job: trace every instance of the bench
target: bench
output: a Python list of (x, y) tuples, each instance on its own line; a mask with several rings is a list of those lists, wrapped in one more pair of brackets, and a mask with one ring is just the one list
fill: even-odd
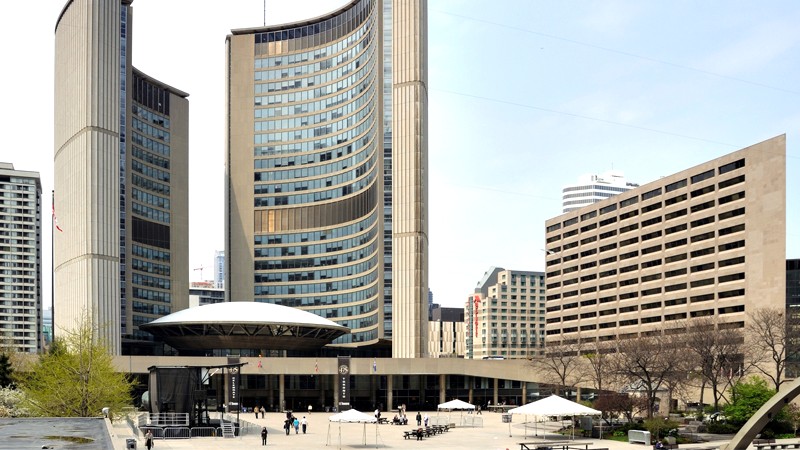
[(388, 422), (388, 418), (382, 417), (380, 418), (377, 419), (377, 420), (379, 424), (387, 424)]

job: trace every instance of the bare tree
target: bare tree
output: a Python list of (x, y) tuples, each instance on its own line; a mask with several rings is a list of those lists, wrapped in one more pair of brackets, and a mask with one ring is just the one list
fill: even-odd
[(611, 360), (616, 349), (608, 345), (604, 345), (595, 343), (585, 345), (582, 353), (586, 375), (584, 378), (590, 380), (596, 390), (601, 391), (605, 389), (613, 389), (611, 386), (615, 384), (614, 372), (612, 370)]
[(577, 384), (583, 380), (583, 358), (581, 355), (581, 344), (579, 340), (574, 343), (568, 343), (547, 347), (544, 355), (534, 359), (533, 364), (541, 369), (544, 382), (555, 385), (555, 394), (560, 394), (561, 387), (573, 389)]
[(681, 347), (682, 343), (676, 334), (670, 335), (654, 334), (636, 338), (624, 339), (617, 342), (617, 353), (613, 359), (613, 371), (626, 380), (631, 387), (642, 392), (647, 400), (647, 418), (652, 417), (658, 391), (673, 389), (676, 381), (686, 376), (686, 358), (676, 357), (675, 349)]
[(782, 308), (760, 308), (750, 312), (746, 330), (747, 336), (748, 352), (754, 368), (772, 382), (777, 391), (785, 381), (785, 373), (788, 361), (797, 359), (797, 343), (800, 338), (800, 321), (795, 313), (789, 314)]
[(736, 329), (728, 327), (723, 323), (708, 317), (704, 317), (691, 320), (685, 324), (686, 334), (686, 347), (692, 359), (690, 363), (693, 373), (698, 374), (702, 384), (701, 395), (704, 387), (708, 386), (712, 393), (713, 398), (714, 410), (719, 410), (720, 401), (724, 398), (724, 393), (731, 385), (735, 373), (741, 373), (743, 369), (744, 350), (744, 334), (742, 329)]

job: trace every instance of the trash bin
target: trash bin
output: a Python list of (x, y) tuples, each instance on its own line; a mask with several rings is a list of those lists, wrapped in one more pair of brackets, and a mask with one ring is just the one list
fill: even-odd
[(512, 419), (511, 414), (507, 413), (503, 413), (505, 414), (502, 414), (502, 423), (511, 423), (512, 421)]
[(128, 450), (136, 450), (137, 446), (137, 442), (136, 439), (128, 438), (130, 439), (126, 439), (126, 445), (125, 449)]

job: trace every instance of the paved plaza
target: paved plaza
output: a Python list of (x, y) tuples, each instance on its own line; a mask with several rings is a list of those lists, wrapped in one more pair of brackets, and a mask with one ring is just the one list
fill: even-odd
[[(241, 419), (259, 426), (266, 426), (269, 432), (267, 446), (283, 450), (298, 449), (368, 449), (372, 448), (389, 449), (401, 449), (416, 448), (450, 450), (482, 449), (495, 450), (516, 450), (520, 448), (519, 443), (545, 439), (549, 440), (564, 439), (560, 436), (549, 432), (543, 435), (540, 423), (535, 432), (532, 423), (525, 427), (524, 416), (514, 415), (512, 424), (503, 423), (501, 413), (485, 412), (477, 417), (483, 418), (483, 427), (457, 427), (445, 433), (426, 438), (421, 441), (404, 439), (402, 432), (413, 429), (412, 425), (403, 426), (387, 424), (382, 425), (349, 423), (341, 423), (341, 447), (339, 441), (339, 424), (327, 421), (333, 413), (314, 413), (307, 415), (308, 429), (306, 434), (292, 430), (288, 437), (282, 427), (285, 415), (280, 413), (267, 413), (264, 419), (255, 419), (252, 413), (242, 414)], [(234, 438), (205, 438), (156, 440), (154, 449), (161, 450), (173, 449), (224, 450), (255, 449), (262, 448), (260, 435), (254, 434)], [(590, 448), (605, 448), (609, 450), (649, 450), (653, 447), (606, 440), (575, 438), (582, 442), (591, 441)], [(126, 450), (126, 438), (134, 437), (123, 423), (114, 425), (112, 438), (115, 450)], [(681, 445), (681, 449), (707, 448), (711, 445), (721, 445), (731, 439), (727, 435), (724, 440), (695, 444)], [(144, 449), (144, 441), (140, 437), (137, 442), (137, 449)], [(452, 421), (457, 423), (458, 413), (453, 413)], [(413, 418), (417, 411), (409, 411), (409, 418)], [(437, 412), (427, 412), (432, 417), (436, 417)], [(551, 430), (557, 425), (549, 424)], [(440, 417), (448, 415), (439, 412)]]

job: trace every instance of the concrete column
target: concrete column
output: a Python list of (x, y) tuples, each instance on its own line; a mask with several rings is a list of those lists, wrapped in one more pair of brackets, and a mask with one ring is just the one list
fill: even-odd
[(326, 394), (325, 384), (326, 378), (322, 376), (317, 374), (316, 377), (318, 385), (319, 395), (318, 403), (319, 403), (320, 412), (324, 412), (324, 408), (326, 403), (325, 392)]
[(444, 403), (447, 401), (446, 396), (446, 375), (444, 374), (440, 374), (439, 377), (439, 386), (440, 384), (439, 393), (439, 403)]
[(334, 408), (338, 408), (338, 401), (340, 393), (340, 389), (338, 381), (338, 376), (335, 374), (330, 376), (333, 386), (333, 400), (332, 411)]
[(282, 412), (286, 409), (285, 394), (285, 374), (278, 374), (279, 388), (279, 407)]
[(474, 381), (473, 377), (469, 376), (467, 376), (468, 388), (468, 403), (473, 403), (473, 389)]
[(387, 375), (387, 403), (388, 403), (387, 407), (387, 411), (391, 411), (394, 409), (393, 394), (393, 375)]
[(493, 387), (493, 400), (492, 404), (494, 405), (498, 405), (498, 400), (499, 382), (500, 380), (495, 378), (494, 380)]
[(522, 396), (520, 405), (523, 405), (527, 403), (527, 382), (523, 381), (522, 382), (522, 388), (521, 392)]
[(370, 382), (370, 392), (371, 390), (370, 399), (372, 404), (374, 408), (379, 408), (377, 397), (377, 375), (369, 376)]
[(576, 390), (576, 402), (580, 402), (581, 398), (581, 387), (577, 387)]

